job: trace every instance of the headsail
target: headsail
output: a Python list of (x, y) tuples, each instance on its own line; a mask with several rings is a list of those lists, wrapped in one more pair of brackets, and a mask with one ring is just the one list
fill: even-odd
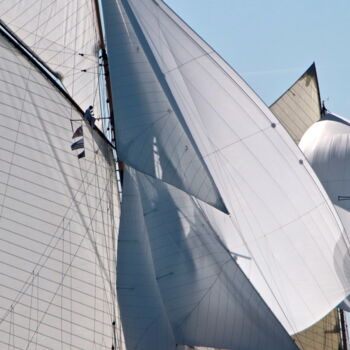
[[(173, 95), (164, 76), (164, 72), (156, 61), (154, 54), (150, 47), (150, 43), (145, 37), (127, 2), (111, 0), (102, 1), (109, 59), (112, 63), (110, 67), (115, 109), (118, 154), (121, 160), (127, 164), (142, 172), (160, 179), (181, 189), (207, 202), (221, 210), (226, 211), (225, 206), (201, 155), (184, 118), (183, 113)], [(162, 157), (162, 165), (156, 160)]]
[[(81, 114), (24, 52), (16, 47), (0, 34), (0, 101), (1, 109), (0, 127), (2, 136), (0, 140), (0, 232), (1, 244), (0, 343), (16, 349), (36, 349), (48, 347), (58, 349), (64, 348), (89, 349), (97, 345), (101, 349), (110, 349), (114, 341), (113, 323), (116, 319), (115, 288), (115, 253), (114, 238), (117, 221), (116, 185), (112, 152), (106, 140), (96, 131), (83, 122), (75, 122), (72, 129), (71, 119), (81, 119)], [(84, 129), (84, 140), (85, 158), (78, 159), (76, 151), (71, 150), (73, 130), (81, 125)]]
[(213, 347), (223, 349), (297, 349), (293, 342), (253, 287), (214, 232), (201, 209), (193, 198), (187, 194), (158, 180), (128, 168), (125, 175), (124, 194), (122, 208), (121, 230), (118, 253), (118, 295), (127, 346), (131, 349), (147, 350), (151, 347), (156, 350), (175, 349), (176, 344)]
[(277, 118), (289, 133), (295, 142), (298, 144), (304, 133), (312, 124), (321, 119), (321, 102), (315, 63), (313, 63), (303, 75), (280, 97), (270, 106), (270, 108)]
[[(348, 294), (350, 282), (344, 283), (343, 277), (348, 269), (340, 262), (348, 254), (348, 244), (338, 217), (319, 181), (303, 155), (273, 114), (239, 76), (219, 56), (161, 1), (156, 0), (142, 1), (117, 1), (120, 7), (127, 3), (136, 19), (194, 138), (232, 216), (226, 217), (214, 209), (206, 209), (211, 222), (215, 223), (228, 248), (234, 253), (249, 257), (238, 261), (258, 291), (288, 331), (294, 333), (309, 326), (324, 316)], [(110, 35), (118, 33), (110, 20)], [(341, 254), (335, 258), (334, 250), (340, 246)], [(126, 18), (124, 24), (128, 26)]]

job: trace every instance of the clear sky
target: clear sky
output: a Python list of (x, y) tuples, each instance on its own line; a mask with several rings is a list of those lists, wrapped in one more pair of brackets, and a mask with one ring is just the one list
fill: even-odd
[(315, 61), (318, 74), (321, 93), (321, 98), (325, 100), (328, 109), (350, 119), (350, 0), (297, 0), (291, 1), (279, 0), (164, 0), (176, 12), (230, 63), (233, 68), (241, 75), (267, 104), (271, 104), (281, 94)]

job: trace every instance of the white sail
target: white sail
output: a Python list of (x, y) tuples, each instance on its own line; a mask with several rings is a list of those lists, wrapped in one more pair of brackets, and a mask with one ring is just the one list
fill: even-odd
[(137, 349), (142, 350), (152, 349), (157, 350), (175, 350), (175, 340), (161, 297), (156, 278), (147, 228), (144, 221), (144, 214), (138, 187), (136, 180), (125, 170), (123, 192), (123, 199), (121, 209), (121, 218), (118, 242), (117, 277), (117, 290), (127, 350)]
[[(346, 119), (332, 113), (327, 112), (320, 122), (313, 124), (304, 135), (300, 142), (300, 147), (308, 159), (323, 185), (333, 203), (336, 210), (346, 230), (349, 240), (350, 238), (350, 170), (347, 164), (350, 153), (350, 122)], [(347, 265), (345, 259), (343, 264)]]
[(203, 346), (227, 349), (296, 349), (294, 343), (247, 279), (230, 254), (218, 238), (200, 208), (191, 196), (154, 178), (138, 173), (131, 169), (126, 172), (122, 208), (121, 232), (119, 238), (118, 261), (118, 296), (128, 349), (175, 349), (175, 345)]
[(320, 122), (314, 124), (305, 134), (301, 140), (300, 147), (309, 161), (324, 187), (333, 203), (349, 236), (350, 233), (350, 170), (347, 164), (350, 153), (350, 122), (344, 118), (331, 113), (326, 113)]
[(0, 1), (0, 19), (7, 25), (56, 73), (60, 76), (68, 92), (83, 109), (93, 104), (98, 110), (99, 96), (99, 73), (98, 61), (99, 39), (94, 6), (92, 0), (52, 0), (48, 1), (26, 0), (17, 0), (13, 1)]
[[(209, 219), (219, 227), (218, 231), (231, 251), (249, 258), (238, 258), (238, 262), (269, 306), (288, 331), (294, 333), (306, 328), (324, 316), (347, 295), (350, 283), (343, 283), (347, 268), (341, 262), (348, 250), (341, 223), (319, 181), (303, 155), (273, 114), (238, 75), (161, 1), (129, 1), (118, 1), (119, 6), (127, 7), (128, 16), (135, 16), (134, 20), (138, 23), (175, 99), (217, 185), (231, 216), (227, 217), (214, 210), (208, 209)], [(339, 245), (341, 253), (338, 257), (334, 257), (334, 251)], [(108, 30), (113, 33), (112, 22)]]
[(291, 136), (296, 143), (298, 144), (304, 133), (310, 126), (321, 118), (321, 108), (320, 95), (316, 70), (314, 62), (305, 73), (279, 98), (269, 107)]
[[(69, 120), (81, 120), (81, 115), (75, 107), (20, 49), (16, 48), (1, 33), (0, 40), (0, 128), (1, 132), (0, 147), (0, 236), (1, 242), (0, 267), (0, 347), (15, 349), (110, 349), (114, 341), (113, 323), (116, 319), (115, 288), (115, 250), (114, 239), (118, 216), (118, 206), (116, 200), (116, 185), (112, 153), (105, 139), (95, 130), (81, 121), (73, 122)], [(73, 130), (83, 125), (84, 150), (71, 151)], [(85, 150), (85, 157), (78, 159), (77, 154)]]
[[(163, 180), (213, 205), (221, 210), (226, 211), (225, 207), (184, 119), (183, 113), (168, 86), (163, 73), (156, 61), (154, 55), (127, 6), (125, 11), (122, 1), (108, 0), (102, 3), (109, 58), (112, 63), (110, 67), (114, 104), (116, 105), (115, 116), (118, 156), (122, 161), (140, 171)], [(158, 172), (154, 164), (154, 157), (162, 156), (163, 162), (162, 172)]]

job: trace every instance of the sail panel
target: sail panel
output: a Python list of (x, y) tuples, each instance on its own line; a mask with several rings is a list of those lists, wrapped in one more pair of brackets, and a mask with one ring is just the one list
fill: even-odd
[[(269, 306), (290, 334), (306, 328), (324, 316), (345, 297), (350, 286), (349, 282), (344, 283), (343, 277), (348, 269), (338, 262), (346, 256), (348, 247), (342, 225), (325, 191), (303, 155), (278, 120), (251, 89), (224, 60), (183, 22), (161, 1), (143, 1), (129, 0), (130, 5), (151, 47), (171, 90), (183, 112), (184, 117), (232, 216), (225, 218), (218, 211), (207, 209), (211, 212), (210, 221), (216, 223), (230, 251), (249, 258), (238, 258), (238, 262)], [(336, 247), (340, 252), (340, 259), (333, 259)], [(312, 247), (312, 255), (306, 247)]]
[(109, 0), (102, 3), (104, 11), (108, 53), (112, 63), (110, 68), (114, 103), (116, 105), (115, 120), (117, 135), (118, 155), (122, 161), (140, 171), (160, 179), (181, 189), (205, 201), (222, 210), (226, 210), (220, 196), (189, 130), (182, 114), (164, 78), (164, 74), (159, 68), (149, 48), (149, 44), (140, 34), (130, 12), (125, 10), (122, 1)]
[(98, 63), (99, 38), (93, 1), (85, 0), (72, 1), (66, 0), (43, 1), (31, 0), (18, 0), (14, 1), (0, 1), (1, 20), (35, 53), (41, 58), (62, 81), (68, 92), (84, 110), (90, 105), (94, 105), (99, 114), (99, 70)]
[(321, 119), (321, 102), (315, 63), (313, 63), (303, 75), (274, 103), (270, 107), (270, 108), (277, 118), (289, 133), (295, 142), (298, 144), (306, 131), (312, 124)]
[[(0, 343), (5, 347), (20, 349), (41, 349), (54, 348), (68, 348), (85, 349), (97, 346), (101, 349), (110, 349), (113, 342), (113, 323), (116, 319), (115, 288), (115, 248), (114, 239), (118, 215), (117, 189), (115, 177), (113, 155), (107, 142), (98, 132), (82, 121), (70, 121), (81, 120), (81, 115), (71, 103), (33, 63), (1, 35), (0, 40), (0, 130), (2, 136), (0, 142), (0, 260), (1, 270), (0, 299)], [(73, 130), (82, 125), (84, 130), (84, 150), (71, 151)], [(85, 157), (78, 159), (77, 154), (85, 150)]]
[(294, 343), (250, 283), (219, 239), (207, 220), (196, 200), (187, 194), (148, 176), (137, 173), (144, 215), (154, 267), (154, 271), (164, 307), (173, 330), (177, 344), (181, 344), (229, 349), (255, 349), (259, 347), (269, 349), (296, 349)]
[(163, 305), (157, 282), (149, 241), (147, 228), (144, 222), (144, 216), (137, 181), (135, 181), (133, 171), (125, 170), (123, 190), (123, 199), (121, 209), (121, 218), (118, 242), (117, 279), (117, 288), (122, 322), (127, 349), (135, 349), (146, 350), (150, 349), (161, 350), (175, 350), (176, 344), (168, 318)]

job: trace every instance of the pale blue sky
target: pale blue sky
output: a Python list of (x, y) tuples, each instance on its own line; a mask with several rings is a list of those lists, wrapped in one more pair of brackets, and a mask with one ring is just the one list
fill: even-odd
[(350, 119), (350, 0), (297, 0), (291, 1), (277, 0), (165, 0), (178, 14), (227, 60), (238, 73), (242, 76), (267, 104), (271, 103), (293, 83), (308, 67), (312, 62), (316, 62), (322, 98), (326, 100), (326, 106), (333, 112), (344, 116)]

